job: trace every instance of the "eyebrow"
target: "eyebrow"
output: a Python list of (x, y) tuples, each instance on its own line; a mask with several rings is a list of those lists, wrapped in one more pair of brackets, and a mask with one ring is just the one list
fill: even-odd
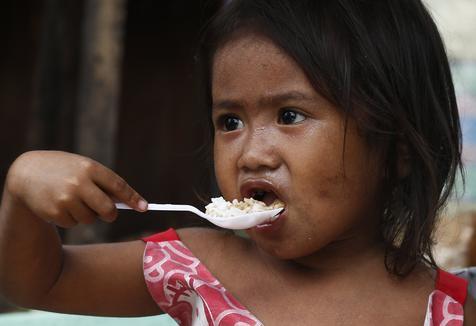
[[(271, 106), (275, 105), (292, 100), (297, 101), (315, 101), (317, 97), (310, 95), (297, 91), (288, 91), (286, 92), (273, 94), (261, 96), (257, 104), (260, 106)], [(239, 109), (243, 108), (246, 104), (246, 102), (241, 100), (224, 99), (213, 102), (212, 109)]]

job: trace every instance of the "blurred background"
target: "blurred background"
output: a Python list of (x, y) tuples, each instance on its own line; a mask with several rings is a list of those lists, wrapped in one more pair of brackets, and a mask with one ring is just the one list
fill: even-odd
[[(128, 0), (3, 0), (0, 5), (0, 36), (2, 43), (0, 54), (0, 183), (2, 187), (9, 166), (18, 155), (28, 150), (41, 149), (70, 151), (91, 157), (112, 168), (151, 202), (170, 203), (187, 203), (203, 207), (203, 201), (216, 191), (211, 166), (206, 154), (206, 131), (204, 127), (204, 116), (198, 108), (198, 95), (194, 59), (200, 28), (225, 0), (192, 0), (186, 1)], [(476, 264), (476, 85), (476, 0), (426, 0), (428, 5), (444, 37), (451, 61), (461, 114), (464, 138), (464, 157), (467, 172), (465, 193), (460, 180), (457, 194), (444, 214), (435, 254), (439, 264), (448, 269)], [(117, 223), (109, 225), (102, 223), (60, 232), (67, 243), (81, 243), (132, 239), (170, 227), (201, 225), (201, 221), (186, 214), (136, 214), (132, 212), (121, 212)]]
[[(198, 109), (194, 59), (200, 28), (216, 10), (220, 4), (219, 0), (170, 1), (130, 0), (26, 0), (21, 1), (2, 1), (0, 13), (0, 33), (3, 44), (0, 53), (0, 169), (2, 185), (10, 163), (22, 152), (34, 149), (50, 149), (74, 152), (93, 158), (113, 169), (151, 202), (166, 203), (188, 203), (203, 207), (200, 197), (208, 198), (213, 182), (203, 146), (206, 142), (205, 117)], [(165, 228), (199, 224), (200, 220), (187, 214), (174, 214), (172, 219), (168, 213), (140, 215), (122, 210), (118, 222), (111, 225), (98, 223), (92, 227), (81, 227), (70, 230), (63, 234), (66, 241), (71, 243), (121, 240), (125, 238), (138, 238), (145, 231), (154, 232)]]
[(450, 60), (460, 113), (463, 137), (463, 158), (466, 171), (464, 188), (460, 178), (453, 198), (443, 215), (441, 223), (437, 231), (435, 253), (436, 260), (442, 267), (450, 270), (468, 266), (476, 266), (476, 129), (476, 1), (472, 0), (425, 0), (437, 24), (444, 39)]

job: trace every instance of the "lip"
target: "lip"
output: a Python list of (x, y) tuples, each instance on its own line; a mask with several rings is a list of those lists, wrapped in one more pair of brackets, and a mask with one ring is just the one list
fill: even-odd
[(278, 218), (277, 218), (271, 222), (261, 224), (250, 229), (256, 232), (262, 234), (271, 233), (275, 232), (281, 228), (287, 217), (287, 209), (285, 208), (283, 212), (279, 214)]

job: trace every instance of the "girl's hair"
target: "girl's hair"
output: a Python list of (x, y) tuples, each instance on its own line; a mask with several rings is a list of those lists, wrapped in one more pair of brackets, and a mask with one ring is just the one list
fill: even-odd
[[(461, 159), (461, 131), (452, 78), (444, 46), (434, 22), (420, 0), (232, 0), (217, 13), (205, 28), (198, 59), (204, 78), (205, 93), (208, 110), (211, 106), (211, 68), (215, 52), (232, 38), (243, 33), (258, 33), (270, 39), (297, 63), (307, 76), (316, 91), (345, 112), (345, 116), (354, 119), (372, 148), (385, 157), (388, 189), (387, 203), (381, 221), (381, 235), (386, 248), (385, 265), (391, 273), (405, 277), (420, 261), (436, 267), (432, 254), (433, 232), (438, 214), (450, 195), (458, 169), (463, 174)], [(405, 162), (410, 168), (406, 176), (399, 175), (397, 161)]]

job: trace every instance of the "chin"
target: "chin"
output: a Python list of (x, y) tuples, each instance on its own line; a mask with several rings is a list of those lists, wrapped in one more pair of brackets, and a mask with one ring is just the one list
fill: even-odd
[(285, 248), (284, 246), (268, 245), (262, 245), (259, 243), (257, 243), (258, 248), (259, 247), (265, 252), (269, 255), (277, 259), (282, 260), (291, 260), (299, 258), (302, 256), (293, 250), (288, 249), (290, 248)]
[(319, 251), (322, 247), (315, 243), (311, 244), (290, 242), (287, 243), (283, 241), (276, 243), (267, 243), (263, 241), (255, 241), (256, 245), (264, 252), (273, 257), (280, 260), (298, 260), (312, 255)]

